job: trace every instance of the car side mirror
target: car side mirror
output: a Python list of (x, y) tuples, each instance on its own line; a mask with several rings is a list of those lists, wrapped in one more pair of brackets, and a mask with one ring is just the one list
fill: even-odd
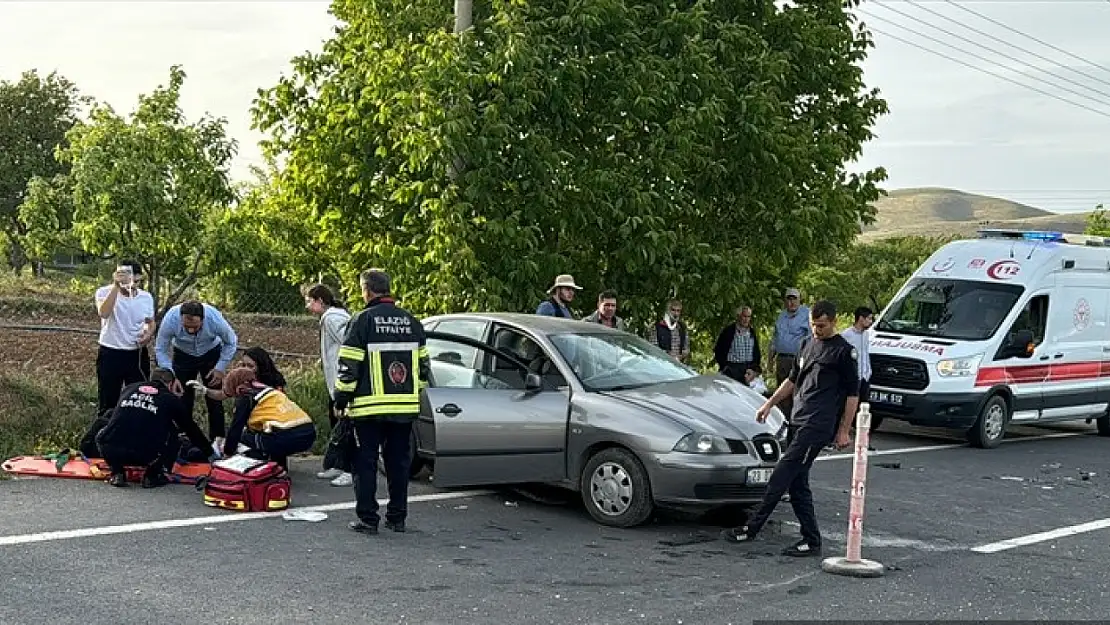
[(1004, 348), (1004, 357), (1029, 358), (1033, 355), (1036, 347), (1032, 331), (1028, 330), (1020, 330), (1011, 334)]
[(530, 372), (526, 374), (524, 382), (525, 390), (532, 392), (537, 392), (543, 389), (543, 381), (540, 375), (534, 372)]

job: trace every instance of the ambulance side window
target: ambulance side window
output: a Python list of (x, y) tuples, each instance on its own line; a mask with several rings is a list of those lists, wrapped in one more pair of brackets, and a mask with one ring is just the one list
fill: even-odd
[(1011, 327), (1010, 334), (1023, 330), (1028, 330), (1032, 332), (1035, 344), (1040, 345), (1044, 339), (1047, 323), (1049, 299), (1048, 295), (1038, 295), (1029, 301)]

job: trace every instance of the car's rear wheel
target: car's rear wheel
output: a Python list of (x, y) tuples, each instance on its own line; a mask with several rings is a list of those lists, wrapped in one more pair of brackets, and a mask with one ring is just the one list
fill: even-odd
[(583, 501), (590, 515), (599, 523), (615, 527), (634, 527), (647, 521), (655, 510), (650, 481), (646, 471), (638, 459), (630, 452), (621, 448), (606, 448), (593, 455), (585, 464), (580, 478), (580, 490)]
[(968, 439), (972, 446), (985, 449), (990, 449), (998, 447), (1004, 438), (1010, 418), (1010, 411), (1006, 399), (1002, 396), (997, 394), (990, 397), (984, 406), (976, 422), (968, 431)]

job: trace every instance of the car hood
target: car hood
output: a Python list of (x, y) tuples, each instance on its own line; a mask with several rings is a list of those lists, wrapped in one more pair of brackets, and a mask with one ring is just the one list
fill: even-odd
[(782, 413), (776, 407), (765, 423), (755, 422), (755, 413), (765, 400), (763, 396), (736, 381), (720, 375), (704, 375), (694, 378), (628, 390), (608, 391), (603, 394), (644, 410), (670, 419), (692, 431), (714, 434), (731, 439), (750, 440), (753, 436), (764, 433), (775, 435), (780, 429), (784, 420)]

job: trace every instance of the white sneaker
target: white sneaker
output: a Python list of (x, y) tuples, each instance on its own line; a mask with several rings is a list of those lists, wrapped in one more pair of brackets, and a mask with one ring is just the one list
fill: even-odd
[(352, 474), (344, 472), (330, 482), (331, 486), (342, 487), (348, 487), (352, 486), (353, 482), (353, 478)]
[(337, 468), (332, 468), (327, 470), (316, 473), (317, 478), (331, 480), (343, 475), (343, 471)]

